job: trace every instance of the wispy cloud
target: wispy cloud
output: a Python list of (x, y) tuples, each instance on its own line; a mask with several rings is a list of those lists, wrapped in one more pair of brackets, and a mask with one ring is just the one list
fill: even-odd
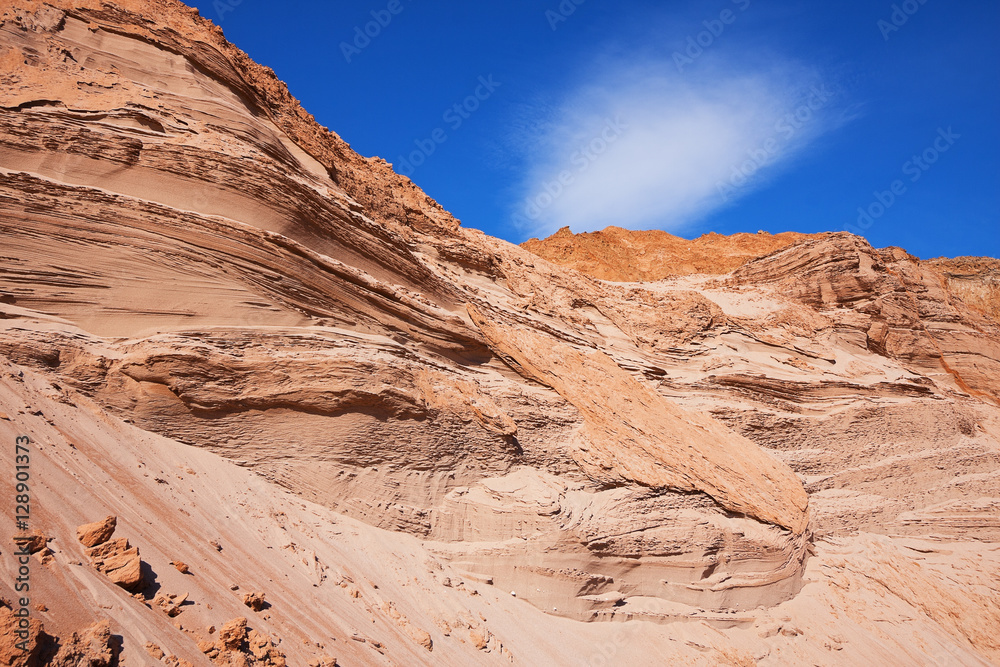
[[(749, 68), (736, 58), (714, 55), (699, 62), (697, 73), (680, 73), (671, 57), (646, 58), (644, 63), (620, 62), (590, 74), (586, 82), (567, 92), (526, 143), (527, 166), (511, 213), (521, 233), (542, 236), (568, 225), (575, 231), (591, 231), (611, 224), (631, 228), (656, 228), (679, 231), (716, 210), (734, 203), (786, 167), (819, 137), (844, 122), (843, 105), (832, 85), (813, 69), (794, 63), (772, 61)], [(608, 126), (619, 128), (617, 135), (608, 132)]]

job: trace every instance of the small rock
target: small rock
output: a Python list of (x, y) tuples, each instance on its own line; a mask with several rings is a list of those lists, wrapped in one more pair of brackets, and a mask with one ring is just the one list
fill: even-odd
[(757, 633), (759, 637), (764, 639), (774, 637), (781, 631), (781, 623), (773, 620), (770, 620), (761, 622), (757, 628)]
[(433, 642), (431, 636), (428, 632), (407, 623), (403, 628), (407, 635), (416, 643), (428, 651), (433, 651)]
[(183, 574), (189, 574), (189, 566), (181, 561), (170, 561), (170, 564), (176, 568), (180, 572)]
[(92, 667), (109, 667), (120, 664), (119, 657), (121, 648), (111, 631), (110, 623), (106, 620), (93, 625), (80, 632), (74, 632), (68, 637), (60, 638), (60, 647), (58, 653), (45, 664), (56, 665), (84, 665)]
[(157, 660), (162, 660), (165, 655), (164, 651), (157, 645), (151, 642), (147, 642), (144, 647), (148, 654)]
[(254, 592), (252, 593), (248, 593), (244, 595), (243, 600), (244, 604), (255, 612), (259, 612), (263, 610), (267, 604), (265, 600), (265, 594)]
[(329, 656), (325, 656), (317, 660), (313, 660), (308, 663), (310, 667), (338, 667), (337, 659)]
[(104, 544), (112, 537), (117, 525), (117, 516), (108, 516), (104, 520), (79, 526), (77, 530), (78, 540), (87, 547), (94, 547)]
[(221, 650), (234, 651), (239, 651), (241, 647), (247, 638), (247, 619), (244, 617), (239, 617), (225, 624), (219, 632), (219, 637), (218, 646)]
[(39, 531), (35, 530), (31, 532), (14, 536), (14, 542), (20, 546), (26, 546), (30, 554), (36, 554), (47, 547), (48, 538)]
[(801, 629), (792, 624), (786, 624), (782, 626), (780, 633), (784, 636), (791, 637), (801, 635), (802, 633)]
[(489, 639), (489, 632), (485, 630), (477, 629), (470, 630), (470, 640), (477, 650), (484, 650), (487, 648)]
[(179, 596), (174, 594), (163, 594), (157, 595), (153, 602), (156, 605), (162, 608), (169, 617), (174, 618), (181, 613), (183, 604), (188, 600), (189, 595), (185, 593)]

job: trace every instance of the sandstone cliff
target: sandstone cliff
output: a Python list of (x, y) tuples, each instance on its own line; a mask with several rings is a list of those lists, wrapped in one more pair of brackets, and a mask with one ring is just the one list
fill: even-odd
[[(33, 524), (50, 542), (32, 561), (34, 636), (93, 642), (93, 655), (127, 664), (397, 664), (872, 664), (984, 664), (997, 659), (1000, 487), (1000, 324), (951, 283), (959, 277), (845, 234), (723, 239), (671, 248), (684, 270), (664, 273), (656, 256), (641, 266), (646, 283), (606, 283), (466, 228), (379, 158), (363, 158), (304, 111), (270, 70), (252, 62), (197, 13), (172, 0), (8, 0), (0, 14), (0, 439), (31, 438)], [(114, 582), (79, 539), (110, 515), (133, 593)], [(2, 548), (0, 597), (13, 601), (14, 562)], [(11, 475), (0, 478), (0, 493), (14, 497)], [(0, 535), (12, 545), (10, 521)]]
[(666, 278), (694, 274), (725, 274), (754, 259), (815, 236), (789, 232), (772, 235), (764, 232), (727, 236), (711, 233), (690, 241), (658, 230), (632, 231), (612, 226), (601, 231), (575, 234), (565, 227), (544, 240), (533, 238), (522, 244), (524, 248), (556, 264), (572, 268), (602, 280), (625, 282), (655, 281)]
[[(773, 235), (765, 232), (727, 236), (711, 233), (690, 241), (661, 231), (631, 231), (612, 226), (603, 231), (575, 234), (565, 227), (546, 239), (533, 238), (522, 244), (524, 248), (558, 265), (575, 269), (598, 279), (619, 282), (653, 281), (693, 274), (719, 275), (728, 273), (751, 261), (791, 245), (808, 240), (823, 238), (825, 234), (804, 234), (788, 232)], [(918, 261), (922, 267), (933, 269), (944, 278), (946, 289), (974, 309), (995, 320), (1000, 320), (1000, 260), (982, 257), (961, 257)]]

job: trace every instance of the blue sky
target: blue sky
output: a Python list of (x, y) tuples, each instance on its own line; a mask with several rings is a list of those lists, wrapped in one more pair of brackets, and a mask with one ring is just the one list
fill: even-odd
[(1000, 4), (993, 0), (938, 0), (809, 2), (746, 0), (654, 2), (646, 0), (509, 0), (503, 3), (463, 3), (428, 0), (316, 1), (212, 0), (192, 3), (256, 60), (273, 68), (319, 122), (335, 130), (362, 155), (384, 157), (469, 226), (514, 242), (549, 234), (566, 224), (579, 233), (615, 225), (638, 229), (661, 229), (690, 238), (708, 232), (855, 231), (879, 246), (898, 245), (921, 257), (1000, 254)]

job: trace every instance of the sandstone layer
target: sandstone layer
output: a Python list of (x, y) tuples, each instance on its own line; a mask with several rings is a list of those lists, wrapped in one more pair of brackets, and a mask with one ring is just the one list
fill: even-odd
[(925, 264), (935, 269), (944, 276), (948, 290), (961, 298), (969, 305), (995, 320), (1000, 322), (1000, 260), (992, 258), (974, 257), (961, 257), (953, 259), (942, 258), (926, 261)]
[[(0, 440), (31, 439), (33, 525), (48, 542), (32, 559), (33, 639), (57, 636), (65, 647), (86, 637), (102, 660), (134, 664), (435, 664), (985, 664), (1000, 659), (995, 601), (1000, 571), (1000, 324), (954, 284), (965, 278), (846, 234), (723, 239), (671, 249), (687, 268), (661, 274), (662, 257), (640, 265), (647, 282), (608, 283), (466, 228), (381, 159), (362, 157), (303, 110), (270, 70), (254, 63), (194, 11), (174, 1), (9, 0), (0, 11)], [(2, 552), (0, 597), (16, 603), (9, 546)], [(0, 493), (14, 495), (10, 475), (0, 478)], [(0, 536), (10, 546), (16, 536), (3, 521)]]
[(787, 232), (774, 235), (764, 232), (754, 234), (742, 233), (729, 236), (709, 233), (693, 240), (684, 239), (659, 230), (636, 231), (610, 226), (602, 231), (574, 234), (566, 226), (544, 240), (533, 238), (523, 243), (522, 247), (556, 264), (572, 268), (602, 280), (625, 282), (653, 281), (691, 274), (725, 274), (754, 259), (818, 235)]
[[(574, 234), (566, 227), (545, 239), (533, 238), (521, 244), (524, 248), (558, 265), (575, 269), (598, 279), (619, 282), (645, 282), (695, 274), (714, 275), (726, 274), (749, 262), (803, 241), (822, 238), (827, 234), (804, 234), (791, 232), (723, 235), (709, 233), (691, 241), (660, 231), (633, 231), (611, 226), (599, 232)], [(941, 276), (948, 291), (982, 314), (1000, 322), (1000, 260), (987, 257), (959, 257), (916, 260), (922, 267), (931, 269)]]

